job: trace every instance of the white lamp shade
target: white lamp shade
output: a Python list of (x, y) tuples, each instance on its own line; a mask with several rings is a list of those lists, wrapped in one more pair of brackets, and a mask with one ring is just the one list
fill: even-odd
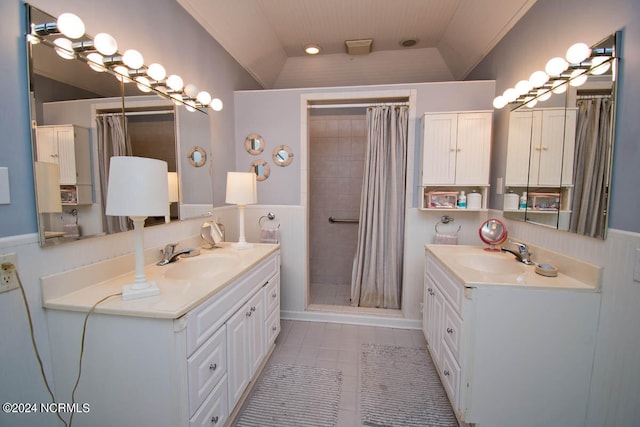
[(35, 173), (37, 197), (37, 205), (39, 213), (55, 213), (62, 212), (61, 197), (59, 182), (59, 164), (36, 161), (35, 164)]
[(168, 194), (168, 181), (167, 177), (168, 171), (167, 163), (160, 160), (128, 156), (115, 156), (110, 158), (110, 164), (106, 208), (106, 215), (117, 216), (143, 217), (154, 216), (165, 216), (169, 215)]
[(255, 173), (249, 172), (228, 172), (227, 176), (226, 197), (226, 203), (241, 205), (253, 204), (257, 203), (257, 183)]
[(179, 201), (179, 191), (178, 176), (177, 172), (168, 172), (167, 179), (168, 177), (168, 200), (170, 203)]

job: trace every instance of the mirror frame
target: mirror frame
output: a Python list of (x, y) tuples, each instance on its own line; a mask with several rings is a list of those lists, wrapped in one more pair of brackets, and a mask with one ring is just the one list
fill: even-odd
[[(207, 153), (201, 146), (195, 146), (190, 149), (188, 153), (187, 158), (190, 164), (194, 167), (201, 167), (205, 165), (207, 161)], [(199, 161), (195, 159), (197, 153), (200, 157)]]
[[(250, 166), (249, 171), (256, 174), (256, 180), (259, 182), (264, 181), (269, 178), (270, 174), (270, 166), (267, 161), (260, 159), (252, 161)], [(259, 173), (259, 168), (261, 167), (265, 168), (263, 173)]]
[[(247, 136), (244, 141), (244, 145), (245, 149), (249, 154), (254, 155), (259, 155), (264, 151), (265, 147), (265, 143), (263, 138), (259, 134), (253, 133)], [(256, 143), (257, 143), (257, 148), (254, 148)]]
[[(293, 154), (292, 150), (289, 146), (285, 145), (280, 145), (273, 150), (272, 156), (273, 160), (276, 165), (281, 167), (285, 167), (292, 163), (293, 159)], [(285, 152), (287, 154), (287, 158), (283, 160), (281, 157), (281, 152)]]

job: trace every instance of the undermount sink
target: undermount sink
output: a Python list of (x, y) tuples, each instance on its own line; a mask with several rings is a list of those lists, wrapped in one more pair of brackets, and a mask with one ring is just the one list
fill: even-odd
[(164, 278), (172, 280), (199, 280), (212, 278), (223, 272), (227, 269), (232, 267), (237, 261), (237, 257), (233, 255), (220, 255), (211, 256), (201, 256), (190, 258), (181, 258), (169, 265), (162, 268), (167, 270), (162, 274)]
[(525, 271), (525, 265), (515, 260), (513, 256), (504, 254), (497, 252), (482, 252), (484, 253), (464, 254), (459, 256), (456, 261), (465, 267), (471, 269), (484, 273), (499, 274), (518, 274)]

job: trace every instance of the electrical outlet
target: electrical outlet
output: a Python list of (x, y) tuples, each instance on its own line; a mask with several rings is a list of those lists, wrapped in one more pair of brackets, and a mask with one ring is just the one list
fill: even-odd
[(640, 248), (636, 248), (636, 257), (634, 271), (633, 280), (637, 282), (640, 282)]
[(17, 276), (14, 269), (17, 269), (17, 259), (15, 253), (11, 253), (9, 254), (0, 254), (0, 293), (3, 292), (19, 288), (18, 283)]

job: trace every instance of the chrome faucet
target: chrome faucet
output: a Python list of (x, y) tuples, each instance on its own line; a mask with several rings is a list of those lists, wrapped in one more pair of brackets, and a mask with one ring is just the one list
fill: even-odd
[(510, 243), (517, 247), (517, 251), (508, 248), (502, 247), (501, 250), (503, 252), (508, 252), (514, 255), (518, 261), (523, 263), (527, 265), (531, 265), (534, 264), (530, 257), (531, 255), (526, 244), (509, 240)]
[(178, 243), (168, 243), (162, 251), (163, 257), (160, 261), (156, 263), (156, 265), (163, 266), (168, 264), (177, 260), (180, 255), (189, 254), (196, 250), (193, 248), (188, 248), (180, 250), (176, 252), (175, 249)]

